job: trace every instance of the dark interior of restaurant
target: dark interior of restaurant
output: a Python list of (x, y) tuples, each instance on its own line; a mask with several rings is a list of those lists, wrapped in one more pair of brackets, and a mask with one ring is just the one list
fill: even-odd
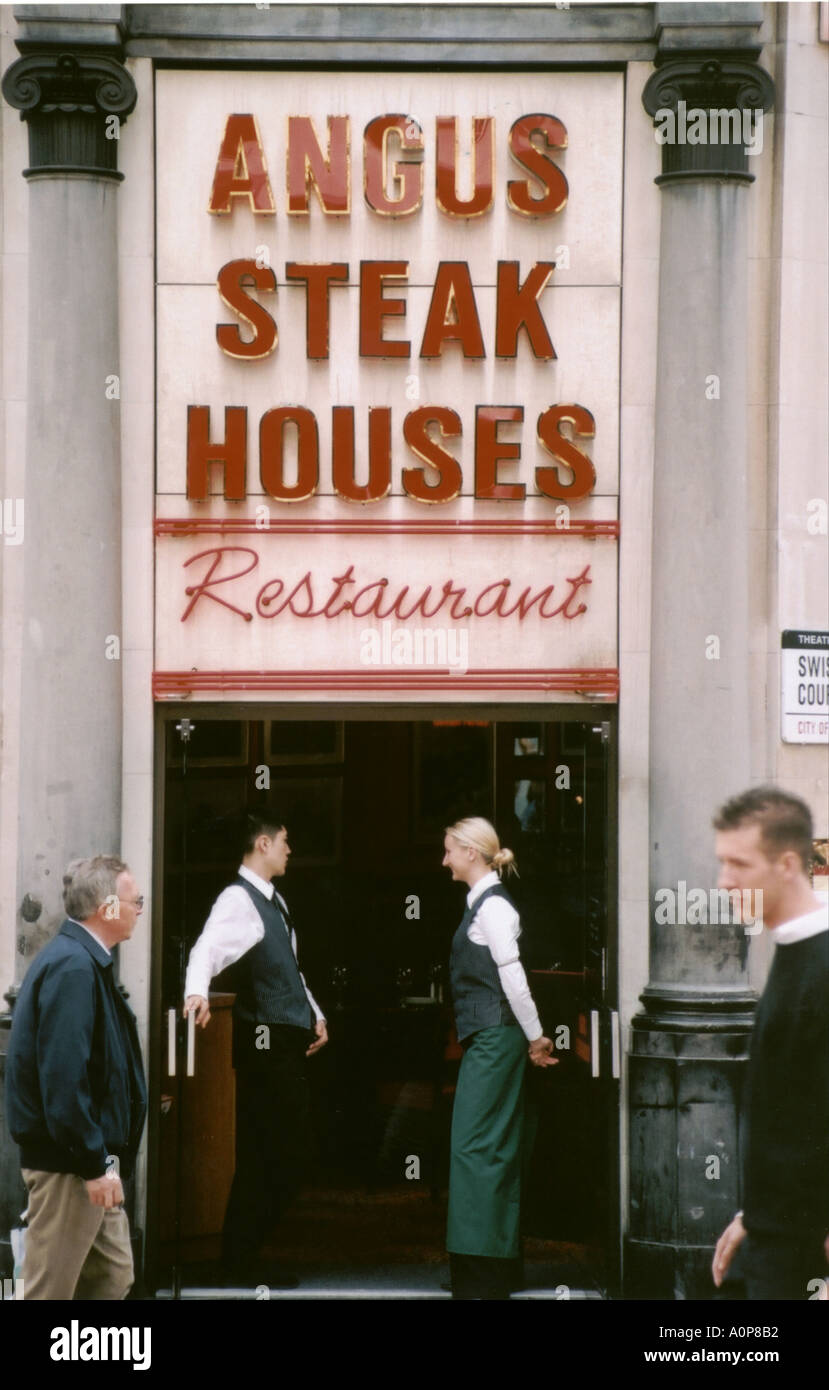
[[(587, 720), (533, 721), (505, 718), (305, 720), (194, 718), (186, 747), (172, 719), (165, 723), (163, 910), (160, 931), (160, 1011), (163, 1022), (182, 1001), (183, 966), (220, 890), (233, 880), (240, 860), (239, 823), (244, 810), (275, 810), (286, 826), (292, 852), (286, 875), (275, 884), (287, 899), (297, 932), (300, 969), (327, 1018), (330, 1041), (308, 1064), (315, 1141), (305, 1192), (280, 1234), (280, 1251), (308, 1268), (437, 1263), (443, 1252), (452, 1100), (461, 1054), (453, 1029), (448, 979), (449, 944), (464, 908), (464, 890), (441, 865), (444, 829), (462, 816), (484, 815), (515, 854), (519, 872), (507, 885), (522, 916), (522, 957), (545, 1031), (556, 1043), (559, 1066), (529, 1076), (530, 1112), (535, 1137), (523, 1218), (529, 1257), (548, 1260), (548, 1282), (566, 1254), (596, 1288), (602, 1286), (616, 1156), (606, 1088), (590, 1070), (590, 1012), (606, 1002), (609, 901), (607, 725)], [(197, 1282), (217, 1252), (224, 1204), (233, 1170), (233, 1073), (230, 1063), (231, 974), (211, 984), (212, 1025), (198, 1037), (194, 1077), (163, 1075), (157, 1147), (157, 1282), (176, 1258)]]

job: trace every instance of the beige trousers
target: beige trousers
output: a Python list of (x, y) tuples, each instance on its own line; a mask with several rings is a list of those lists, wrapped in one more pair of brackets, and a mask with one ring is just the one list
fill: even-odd
[(76, 1175), (21, 1169), (29, 1193), (28, 1216), (22, 1279), (24, 1300), (119, 1300), (125, 1298), (135, 1280), (127, 1214), (122, 1207), (106, 1209), (90, 1202), (84, 1180)]

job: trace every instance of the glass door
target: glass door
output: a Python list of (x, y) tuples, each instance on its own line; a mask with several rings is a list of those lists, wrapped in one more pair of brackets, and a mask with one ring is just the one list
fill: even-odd
[(503, 839), (516, 853), (521, 878), (509, 884), (522, 914), (522, 951), (545, 1031), (554, 1041), (560, 1065), (531, 1075), (536, 1141), (529, 1183), (527, 1223), (529, 1233), (572, 1245), (589, 1281), (601, 1290), (616, 1282), (620, 1042), (618, 1014), (614, 1006), (615, 969), (610, 906), (615, 900), (615, 872), (610, 815), (611, 722), (578, 719), (558, 722), (499, 723), (497, 745), (496, 812)]
[(202, 720), (198, 716), (164, 723), (165, 791), (164, 859), (162, 909), (158, 1124), (156, 1284), (178, 1296), (183, 1286), (207, 1286), (216, 1282), (222, 1223), (233, 1174), (235, 1085), (231, 1059), (231, 1009), (233, 996), (214, 980), (209, 995), (211, 1018), (206, 1029), (196, 1028), (192, 1016), (182, 1019), (186, 964), (216, 896), (232, 877), (238, 862), (238, 820), (257, 755), (247, 720)]

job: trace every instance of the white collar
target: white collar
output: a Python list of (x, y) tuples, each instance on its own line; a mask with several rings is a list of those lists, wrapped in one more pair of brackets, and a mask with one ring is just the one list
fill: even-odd
[(467, 906), (470, 908), (485, 890), (501, 882), (499, 876), (494, 870), (485, 875), (472, 887), (467, 896)]
[(265, 896), (272, 901), (275, 890), (272, 883), (263, 879), (253, 871), (243, 864), (239, 868), (238, 872), (240, 876), (247, 880)]
[(807, 939), (815, 935), (829, 930), (829, 904), (823, 904), (811, 912), (801, 916), (772, 929), (772, 939), (776, 945), (791, 944)]

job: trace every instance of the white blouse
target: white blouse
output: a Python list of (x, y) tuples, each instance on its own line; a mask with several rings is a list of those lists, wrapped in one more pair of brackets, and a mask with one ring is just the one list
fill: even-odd
[[(519, 914), (504, 898), (496, 895), (487, 899), (480, 907), (467, 930), (468, 939), (476, 944), (488, 947), (498, 969), (499, 978), (512, 1011), (529, 1041), (535, 1041), (544, 1034), (519, 955), (518, 940), (521, 933)], [(500, 882), (499, 876), (494, 870), (479, 879), (467, 895), (467, 905), (471, 907), (484, 891)]]

